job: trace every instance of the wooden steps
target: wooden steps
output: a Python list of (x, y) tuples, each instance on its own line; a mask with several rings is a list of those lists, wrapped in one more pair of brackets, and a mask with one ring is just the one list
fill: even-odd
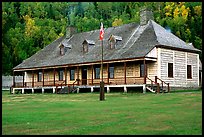
[[(151, 92), (153, 93), (157, 93), (157, 85), (155, 83), (153, 86), (149, 85), (146, 86), (146, 89)], [(159, 87), (160, 89), (160, 93), (166, 93), (168, 92), (164, 89), (166, 88)]]
[(146, 89), (147, 89), (151, 92), (155, 93), (157, 91), (154, 90), (150, 87), (146, 87)]

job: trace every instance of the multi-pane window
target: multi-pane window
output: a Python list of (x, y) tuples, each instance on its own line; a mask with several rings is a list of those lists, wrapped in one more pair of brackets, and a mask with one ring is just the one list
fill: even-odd
[(72, 69), (70, 71), (70, 80), (75, 80), (75, 71), (76, 70)]
[(117, 46), (118, 44), (119, 46), (119, 42), (122, 41), (122, 37), (114, 35), (111, 35), (109, 39), (108, 39), (110, 47), (109, 45), (110, 50), (111, 49), (115, 49)]
[(59, 81), (62, 81), (63, 79), (63, 70), (60, 70), (59, 73)]
[(187, 65), (187, 79), (191, 79), (192, 77), (192, 70), (191, 65)]
[(116, 42), (114, 41), (110, 41), (110, 49), (115, 49), (115, 46)]
[(65, 46), (62, 44), (61, 43), (59, 47), (60, 49), (60, 55), (64, 55), (65, 53)]
[(94, 71), (95, 69), (95, 79), (100, 79), (100, 67), (95, 67)]
[(109, 72), (108, 77), (110, 78), (114, 78), (114, 66), (110, 66), (109, 68)]
[(88, 44), (83, 44), (83, 50), (84, 52), (88, 52)]
[(144, 77), (144, 64), (140, 64), (140, 77)]
[(42, 80), (42, 72), (38, 72), (38, 82), (41, 82)]
[(64, 55), (64, 47), (61, 47), (60, 50), (60, 55)]
[(168, 63), (168, 77), (172, 77), (173, 79), (173, 63)]

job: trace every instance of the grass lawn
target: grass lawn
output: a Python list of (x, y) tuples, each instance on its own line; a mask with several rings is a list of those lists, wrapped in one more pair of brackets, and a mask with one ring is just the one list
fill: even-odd
[(99, 101), (99, 93), (60, 94), (10, 94), (4, 91), (2, 94), (2, 134), (5, 135), (15, 134), (19, 135), (48, 134), (63, 134), (79, 135), (83, 134), (88, 135), (116, 135), (121, 134), (126, 135), (130, 134), (135, 135), (179, 135), (183, 134), (188, 135), (202, 135), (202, 90), (195, 90), (191, 92), (156, 94), (150, 93), (142, 94), (144, 93), (105, 93), (105, 101)]

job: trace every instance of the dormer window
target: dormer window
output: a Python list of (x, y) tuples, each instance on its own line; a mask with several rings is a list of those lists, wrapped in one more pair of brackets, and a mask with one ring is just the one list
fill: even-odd
[(65, 55), (65, 54), (69, 48), (70, 50), (72, 46), (70, 45), (66, 45), (65, 47), (65, 45), (61, 43), (59, 46), (60, 50), (60, 55)]
[(65, 49), (63, 44), (60, 44), (59, 49), (60, 47), (60, 55), (64, 55), (65, 53)]
[(111, 49), (115, 49), (119, 41), (122, 41), (122, 37), (114, 35), (111, 35), (109, 39), (108, 38), (109, 44), (109, 48)]
[(95, 45), (95, 42), (91, 40), (84, 40), (82, 44), (83, 46), (83, 51), (84, 53), (88, 52), (89, 47)]

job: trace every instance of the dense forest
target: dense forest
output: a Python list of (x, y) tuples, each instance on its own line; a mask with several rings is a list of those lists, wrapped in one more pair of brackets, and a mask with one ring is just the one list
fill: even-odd
[[(3, 75), (12, 75), (12, 68), (21, 63), (25, 59), (31, 56), (44, 47), (52, 42), (56, 39), (64, 35), (67, 26), (72, 26), (76, 27), (78, 32), (91, 31), (89, 30), (100, 29), (100, 22), (103, 22), (105, 28), (115, 26), (117, 26), (133, 22), (139, 23), (139, 12), (140, 8), (145, 6), (152, 9), (154, 16), (154, 20), (161, 25), (183, 40), (194, 45), (198, 49), (202, 50), (202, 2), (2, 2), (2, 71)], [(200, 53), (200, 59), (202, 59), (202, 53)]]

